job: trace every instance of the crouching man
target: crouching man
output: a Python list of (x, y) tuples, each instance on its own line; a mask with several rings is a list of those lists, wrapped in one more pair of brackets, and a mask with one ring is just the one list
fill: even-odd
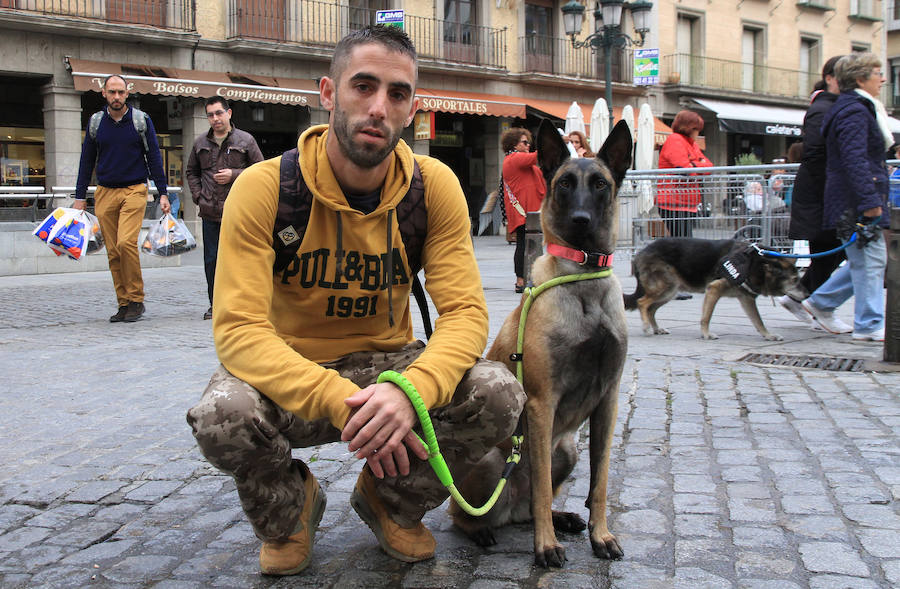
[[(425, 460), (428, 454), (412, 433), (418, 421), (408, 397), (393, 383), (374, 384), (381, 371), (400, 371), (417, 389), (426, 404), (450, 470), (460, 476), (498, 442), (511, 435), (525, 401), (521, 386), (503, 365), (479, 358), (487, 341), (488, 317), (471, 240), (467, 204), (457, 179), (442, 162), (413, 153), (399, 137), (416, 112), (416, 51), (406, 34), (396, 28), (375, 26), (352, 33), (337, 44), (329, 73), (320, 83), (321, 104), (330, 111), (329, 124), (310, 128), (299, 137), (297, 149), (250, 167), (236, 180), (224, 207), (212, 326), (220, 365), (188, 419), (202, 452), (213, 465), (234, 477), (243, 508), (261, 541), (260, 564), (263, 573), (282, 575), (300, 573), (310, 562), (315, 531), (326, 505), (325, 493), (305, 463), (292, 457), (291, 449), (341, 440), (365, 462), (350, 502), (387, 554), (409, 563), (433, 557), (436, 541), (420, 520), (449, 496)], [(427, 346), (412, 338), (410, 284), (419, 267), (423, 267), (429, 292), (439, 315)]]

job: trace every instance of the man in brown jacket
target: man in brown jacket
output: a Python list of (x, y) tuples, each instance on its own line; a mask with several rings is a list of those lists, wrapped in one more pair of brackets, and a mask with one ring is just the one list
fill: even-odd
[(231, 123), (232, 111), (224, 97), (213, 97), (206, 100), (205, 107), (210, 126), (210, 131), (197, 137), (190, 154), (185, 170), (185, 174), (194, 203), (199, 205), (202, 222), (204, 261), (210, 306), (203, 319), (211, 319), (215, 271), (223, 207), (233, 182), (244, 169), (264, 158), (254, 138), (248, 133), (235, 128)]

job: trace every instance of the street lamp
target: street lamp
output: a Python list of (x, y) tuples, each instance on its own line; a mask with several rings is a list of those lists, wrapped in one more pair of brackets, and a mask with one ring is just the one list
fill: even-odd
[[(576, 41), (576, 37), (581, 31), (584, 18), (585, 7), (575, 0), (571, 0), (561, 7), (566, 35), (571, 38), (572, 46), (576, 49), (589, 46), (593, 52), (602, 47), (605, 58), (605, 96), (609, 111), (609, 129), (612, 130), (614, 119), (612, 105), (612, 49), (616, 47), (624, 47), (629, 45), (642, 46), (649, 31), (649, 23), (652, 4), (649, 0), (637, 0), (633, 2), (626, 2), (622, 0), (598, 0), (594, 13), (595, 31), (582, 41)], [(628, 9), (631, 13), (635, 31), (639, 35), (639, 39), (633, 39), (627, 34), (621, 31), (621, 24), (623, 9)]]

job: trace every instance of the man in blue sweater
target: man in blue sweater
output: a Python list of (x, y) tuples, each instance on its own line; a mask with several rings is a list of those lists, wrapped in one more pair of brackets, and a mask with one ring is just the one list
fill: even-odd
[(135, 322), (141, 318), (145, 310), (143, 284), (137, 240), (146, 207), (148, 190), (147, 181), (148, 171), (159, 192), (160, 208), (165, 214), (172, 210), (167, 195), (167, 184), (155, 130), (149, 117), (145, 115), (146, 129), (143, 138), (132, 118), (134, 111), (125, 104), (128, 94), (126, 81), (119, 75), (111, 75), (104, 82), (102, 93), (108, 105), (92, 138), (90, 127), (85, 135), (76, 187), (74, 208), (83, 210), (86, 205), (86, 193), (96, 164), (97, 188), (95, 195), (95, 210), (106, 245), (109, 265), (118, 299), (118, 312), (110, 317), (110, 322)]

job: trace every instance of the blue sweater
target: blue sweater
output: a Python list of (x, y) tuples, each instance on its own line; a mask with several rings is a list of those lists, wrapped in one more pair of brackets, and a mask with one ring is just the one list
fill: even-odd
[(110, 117), (106, 108), (100, 123), (95, 140), (90, 137), (90, 133), (85, 133), (76, 187), (75, 199), (84, 199), (96, 164), (98, 185), (110, 188), (121, 188), (146, 182), (148, 173), (155, 183), (160, 195), (167, 194), (167, 185), (155, 129), (151, 120), (147, 116), (147, 140), (149, 151), (144, 157), (143, 142), (132, 121), (132, 109), (129, 107), (122, 119), (118, 123)]

